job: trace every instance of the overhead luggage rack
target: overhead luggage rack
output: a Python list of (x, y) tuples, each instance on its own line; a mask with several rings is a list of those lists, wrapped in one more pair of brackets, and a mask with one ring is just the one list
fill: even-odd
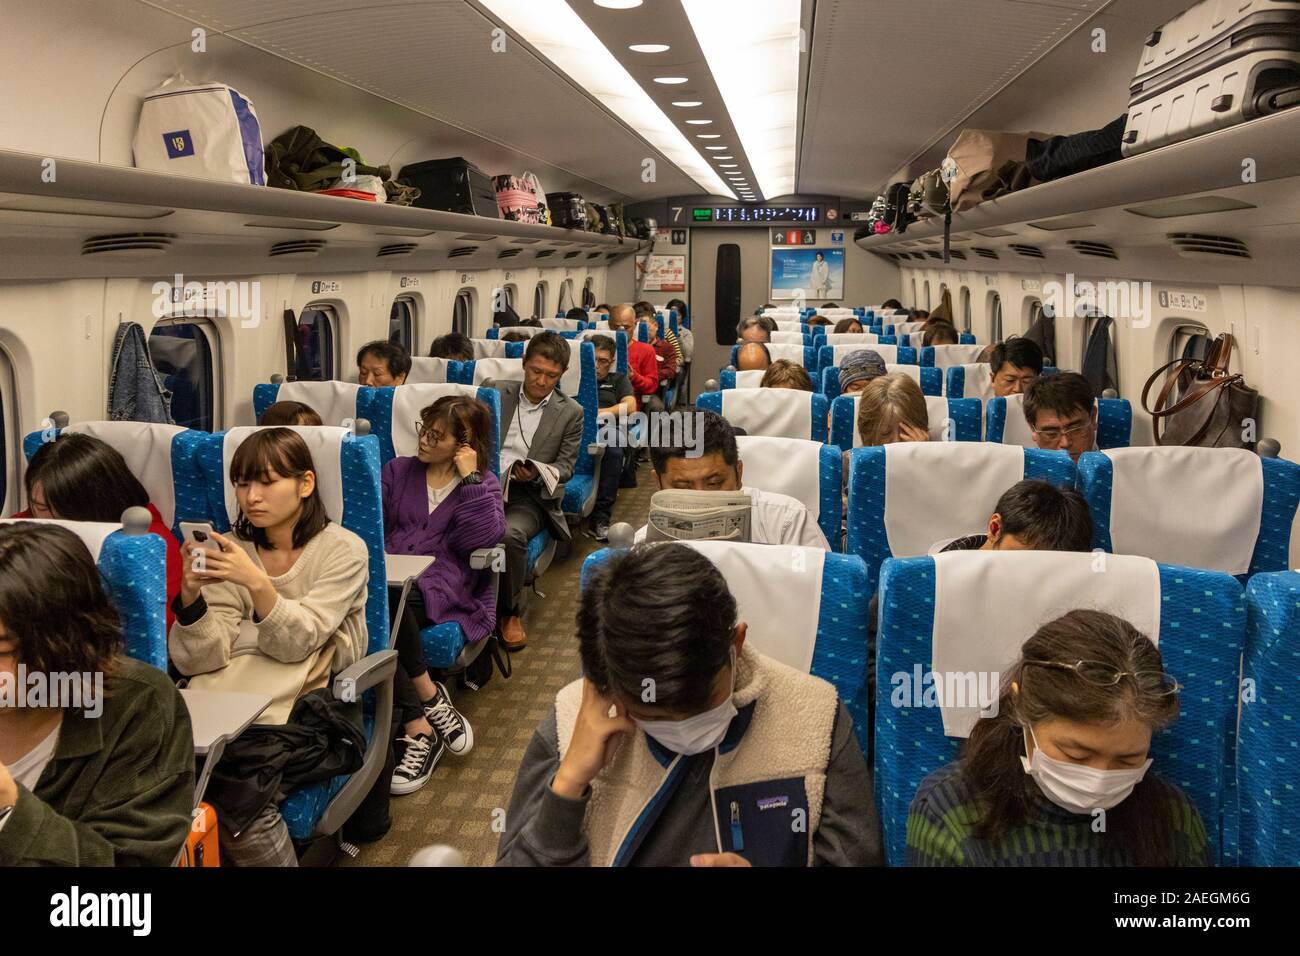
[[(1149, 266), (1157, 252), (1175, 256), (1169, 237), (1176, 234), (1225, 234), (1238, 241), (1267, 228), (1279, 256), (1300, 250), (1300, 218), (1294, 197), (1300, 189), (1300, 109), (1276, 114), (1163, 147), (1084, 172), (987, 201), (953, 216), (952, 232), (982, 237), (974, 255), (952, 269), (999, 268), (997, 264), (980, 265), (980, 259), (1005, 259), (1027, 245), (1039, 246), (1048, 266), (1077, 262), (1081, 253), (1109, 260), (1107, 269)], [(915, 222), (902, 234), (867, 235), (861, 230), (854, 243), (866, 251), (909, 258), (908, 248), (929, 244), (943, 234), (944, 222), (939, 217)], [(1295, 275), (1283, 277), (1256, 256), (1261, 278), (1290, 285), (1300, 281)], [(1250, 259), (1221, 260), (1252, 268)], [(1147, 258), (1127, 254), (1140, 248)], [(1242, 271), (1235, 281), (1250, 278)]]
[[(647, 251), (651, 242), (526, 223), (318, 195), (268, 187), (218, 182), (105, 164), (55, 158), (53, 181), (47, 181), (49, 157), (0, 149), (0, 244), (16, 252), (35, 238), (67, 240), (77, 259), (83, 242), (96, 236), (139, 233), (139, 219), (165, 219), (174, 247), (181, 253), (198, 242), (209, 243), (215, 238), (249, 256), (266, 256), (268, 247), (283, 249), (304, 244), (304, 233), (330, 232), (328, 250), (317, 246), (323, 266), (327, 257), (339, 255), (338, 265), (363, 248), (367, 257), (388, 244), (381, 237), (410, 237), (400, 246), (405, 268), (443, 269), (456, 252), (456, 268), (491, 268), (501, 250), (522, 245), (577, 246), (597, 250), (611, 260)], [(129, 266), (110, 255), (92, 257), (106, 276)], [(18, 276), (15, 256), (0, 255), (13, 269), (0, 265), (0, 278)], [(457, 237), (472, 237), (481, 244), (471, 254)], [(61, 269), (67, 274), (85, 274), (90, 265), (85, 259), (80, 267)], [(68, 264), (50, 261), (45, 264), (55, 273)]]

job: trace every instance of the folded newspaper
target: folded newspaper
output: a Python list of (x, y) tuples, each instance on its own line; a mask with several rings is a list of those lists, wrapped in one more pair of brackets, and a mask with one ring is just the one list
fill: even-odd
[(711, 540), (725, 540), (747, 542), (751, 541), (752, 500), (743, 492), (678, 490), (658, 491), (652, 496), (646, 535), (646, 541)]
[(539, 478), (545, 487), (547, 498), (552, 497), (558, 485), (559, 472), (553, 464), (538, 462), (531, 459), (523, 459), (513, 463), (505, 472), (502, 492), (503, 498), (508, 498), (515, 464), (524, 464), (531, 465), (538, 473)]

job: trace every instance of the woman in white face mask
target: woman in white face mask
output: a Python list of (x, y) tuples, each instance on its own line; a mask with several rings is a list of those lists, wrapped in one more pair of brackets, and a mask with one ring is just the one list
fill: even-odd
[(1178, 684), (1164, 672), (1157, 646), (1122, 619), (1099, 611), (1076, 610), (1043, 626), (1023, 645), (1021, 658), (1004, 678), (997, 716), (978, 721), (958, 760), (923, 780), (911, 807), (907, 831), (909, 865), (1021, 865), (1025, 866), (1208, 865), (1206, 831), (1196, 808), (1177, 787), (1150, 772), (1152, 733), (1171, 725), (1178, 713)]

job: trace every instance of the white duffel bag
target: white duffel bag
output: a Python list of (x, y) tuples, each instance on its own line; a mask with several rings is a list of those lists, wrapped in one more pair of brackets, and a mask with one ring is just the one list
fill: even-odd
[(174, 76), (144, 98), (133, 145), (135, 166), (139, 168), (219, 181), (258, 185), (265, 185), (264, 158), (260, 125), (251, 101), (232, 88), (220, 83), (190, 84), (182, 77)]

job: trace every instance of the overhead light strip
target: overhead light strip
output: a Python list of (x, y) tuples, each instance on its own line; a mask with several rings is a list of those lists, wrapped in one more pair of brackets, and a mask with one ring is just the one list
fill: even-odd
[(633, 78), (565, 0), (480, 0), (481, 4), (591, 95), (617, 116), (709, 194), (732, 196), (736, 195), (707, 163), (698, 151)]
[(801, 0), (680, 0), (685, 11), (763, 194), (770, 198), (795, 193), (801, 14)]

